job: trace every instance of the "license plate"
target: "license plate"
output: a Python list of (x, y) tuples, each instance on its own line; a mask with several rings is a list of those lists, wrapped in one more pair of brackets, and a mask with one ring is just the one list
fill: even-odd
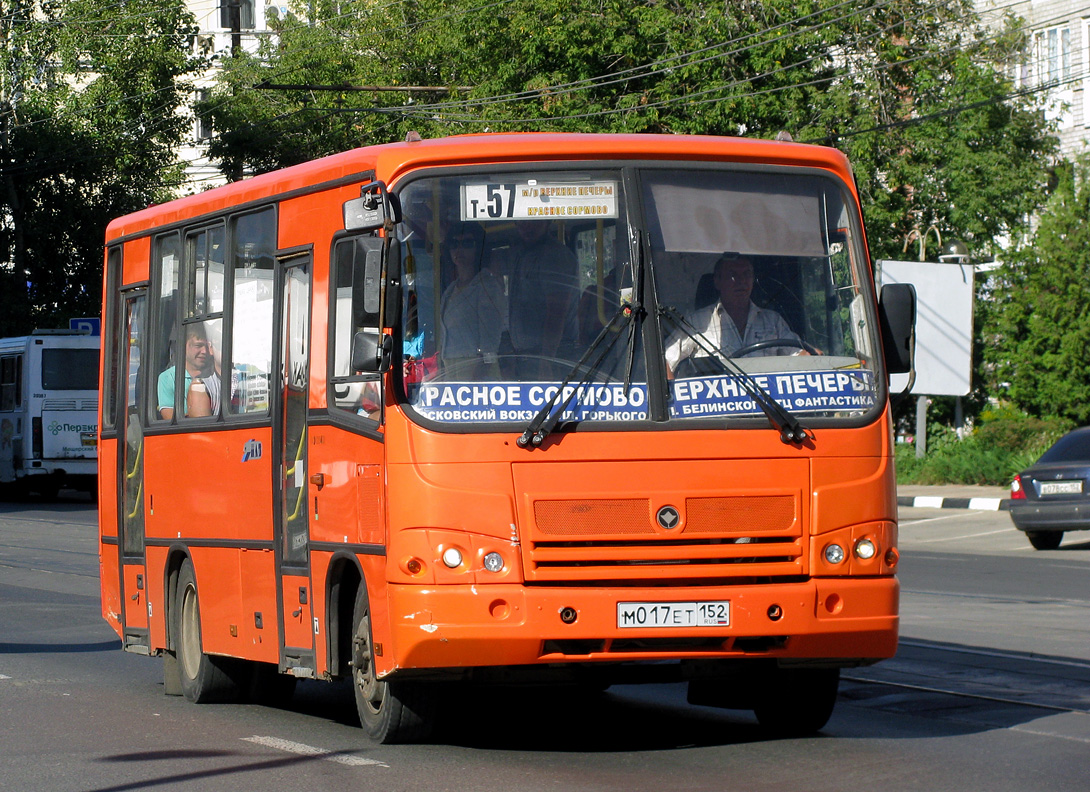
[(1079, 494), (1083, 491), (1083, 484), (1082, 480), (1077, 480), (1073, 481), (1062, 481), (1040, 482), (1040, 495)]
[(709, 602), (623, 602), (617, 604), (617, 624), (619, 628), (698, 627), (713, 626), (730, 626), (730, 601), (711, 601)]

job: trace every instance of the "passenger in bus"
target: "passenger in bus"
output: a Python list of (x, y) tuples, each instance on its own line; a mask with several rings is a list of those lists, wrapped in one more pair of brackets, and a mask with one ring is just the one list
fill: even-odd
[[(776, 339), (799, 341), (799, 337), (776, 310), (758, 307), (751, 299), (755, 279), (753, 263), (749, 258), (728, 252), (719, 258), (712, 274), (715, 295), (711, 304), (697, 309), (685, 319), (690, 326), (687, 330), (718, 350), (725, 357), (730, 357), (738, 350), (760, 342)], [(665, 351), (668, 374), (672, 378), (683, 360), (709, 357), (707, 352), (681, 329), (676, 329), (667, 340)], [(777, 346), (754, 351), (754, 356), (810, 354), (797, 346)]]
[(454, 227), (448, 234), (445, 249), (453, 270), (453, 279), (440, 298), (439, 358), (441, 367), (450, 371), (452, 376), (470, 380), (497, 379), (499, 375), (497, 357), (501, 336), (507, 324), (507, 306), (501, 281), (482, 267), (484, 232), (478, 224), (466, 223)]
[[(184, 367), (183, 414), (189, 415), (189, 400), (191, 391), (195, 385), (201, 386), (197, 391), (203, 390), (207, 400), (207, 389), (202, 378), (211, 371), (211, 356), (208, 341), (203, 323), (195, 322), (185, 326)], [(176, 376), (176, 367), (172, 364), (159, 374), (157, 385), (157, 392), (159, 415), (165, 420), (171, 420), (174, 415), (174, 395)], [(210, 399), (208, 405), (206, 414), (210, 414)]]
[(517, 221), (517, 231), (522, 244), (516, 255), (509, 274), (509, 324), (510, 352), (525, 359), (516, 361), (518, 376), (543, 378), (553, 369), (544, 358), (567, 358), (573, 353), (576, 337), (576, 314), (578, 290), (577, 263), (573, 252), (555, 238), (551, 221), (543, 220)]

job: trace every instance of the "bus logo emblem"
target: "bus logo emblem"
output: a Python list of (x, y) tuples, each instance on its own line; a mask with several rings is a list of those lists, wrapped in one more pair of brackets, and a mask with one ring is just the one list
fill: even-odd
[(243, 456), (241, 461), (246, 462), (251, 460), (260, 459), (262, 455), (262, 443), (254, 438), (245, 443)]
[(670, 530), (678, 526), (680, 522), (680, 515), (677, 509), (671, 506), (664, 506), (658, 510), (656, 517), (658, 524), (666, 530)]

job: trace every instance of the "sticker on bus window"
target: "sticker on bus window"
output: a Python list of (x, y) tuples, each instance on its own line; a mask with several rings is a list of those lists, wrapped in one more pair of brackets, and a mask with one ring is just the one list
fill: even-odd
[[(868, 411), (876, 402), (873, 373), (867, 370), (834, 371), (778, 372), (753, 375), (754, 384), (792, 413), (801, 414), (831, 411)], [(745, 389), (740, 379), (729, 375), (711, 376), (671, 380), (670, 417), (703, 417), (721, 415), (754, 415), (760, 413), (760, 407)]]
[(527, 181), (467, 184), (462, 187), (461, 216), (462, 221), (484, 221), (587, 218), (606, 219), (617, 217), (617, 181), (571, 182), (543, 182), (531, 179)]
[[(414, 408), (424, 417), (444, 423), (504, 422), (527, 422), (556, 395), (559, 385), (546, 382), (433, 382), (414, 385), (411, 394)], [(799, 415), (832, 412), (865, 412), (877, 404), (873, 373), (865, 370), (834, 371), (777, 372), (753, 375), (754, 382), (788, 410)], [(672, 418), (761, 415), (763, 411), (736, 376), (714, 375), (671, 381), (669, 411)], [(563, 420), (586, 421), (635, 421), (648, 419), (648, 397), (646, 384), (634, 383), (627, 389), (620, 383), (570, 384), (557, 400), (562, 403), (570, 391), (575, 391), (563, 415)]]

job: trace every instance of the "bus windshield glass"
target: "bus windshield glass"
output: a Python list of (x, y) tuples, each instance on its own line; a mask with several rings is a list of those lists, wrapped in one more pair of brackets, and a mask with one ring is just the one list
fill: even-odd
[(404, 274), (401, 313), (404, 391), (417, 417), (448, 426), (525, 425), (556, 395), (562, 421), (601, 425), (653, 421), (685, 428), (698, 419), (735, 422), (767, 415), (760, 402), (766, 396), (810, 426), (866, 416), (879, 402), (874, 309), (855, 200), (838, 179), (809, 169), (649, 165), (608, 170), (542, 170), (417, 178), (401, 190), (403, 218), (399, 233)]
[(98, 386), (99, 349), (55, 348), (42, 349), (41, 385), (43, 390), (96, 390)]

